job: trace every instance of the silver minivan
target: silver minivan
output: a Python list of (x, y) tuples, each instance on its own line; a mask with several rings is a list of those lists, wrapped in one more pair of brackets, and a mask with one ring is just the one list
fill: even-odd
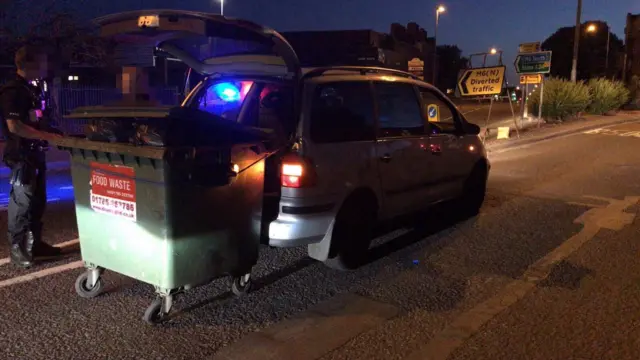
[(476, 125), (470, 124), (447, 97), (434, 87), (405, 72), (386, 69), (359, 67), (330, 67), (305, 71), (301, 79), (301, 108), (293, 145), (281, 159), (281, 187), (278, 217), (269, 224), (269, 245), (277, 247), (308, 246), (309, 256), (335, 268), (356, 268), (369, 247), (375, 222), (389, 220), (443, 201), (459, 199), (464, 211), (477, 212), (483, 202), (490, 165)]
[(265, 197), (260, 222), (264, 243), (274, 247), (307, 246), (309, 256), (334, 268), (345, 269), (358, 267), (370, 244), (375, 224), (449, 200), (460, 199), (461, 210), (476, 214), (483, 202), (490, 165), (476, 125), (468, 123), (452, 102), (439, 90), (408, 73), (390, 69), (348, 66), (302, 69), (295, 52), (285, 39), (275, 31), (250, 22), (215, 15), (175, 10), (149, 10), (116, 15), (117, 19), (103, 19), (103, 35), (126, 33), (131, 43), (150, 44), (178, 59), (205, 78), (187, 94), (182, 106), (200, 110), (220, 119), (262, 129), (272, 134), (271, 141), (262, 149), (255, 149), (256, 153), (267, 158), (265, 169)]

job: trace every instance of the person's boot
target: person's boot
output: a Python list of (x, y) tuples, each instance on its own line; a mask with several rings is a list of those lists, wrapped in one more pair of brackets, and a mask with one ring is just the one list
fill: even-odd
[(55, 257), (61, 255), (62, 252), (60, 248), (52, 246), (42, 241), (39, 231), (36, 230), (27, 232), (27, 241), (26, 248), (28, 253), (35, 257)]
[(10, 257), (12, 263), (17, 266), (24, 268), (28, 268), (34, 265), (32, 258), (29, 255), (19, 244), (12, 244), (11, 248)]

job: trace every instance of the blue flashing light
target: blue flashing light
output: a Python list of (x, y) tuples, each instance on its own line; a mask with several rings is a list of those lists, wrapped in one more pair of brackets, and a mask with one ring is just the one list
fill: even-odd
[(226, 102), (233, 102), (241, 100), (241, 94), (239, 89), (231, 83), (218, 83), (213, 86), (213, 90), (217, 96), (221, 99)]

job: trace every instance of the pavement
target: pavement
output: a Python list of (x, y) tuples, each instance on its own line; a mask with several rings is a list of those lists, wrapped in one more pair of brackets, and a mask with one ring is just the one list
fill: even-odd
[[(167, 324), (155, 327), (144, 324), (140, 316), (153, 298), (152, 287), (108, 271), (104, 275), (106, 293), (92, 300), (78, 298), (72, 286), (82, 270), (78, 247), (73, 203), (67, 199), (52, 202), (45, 218), (47, 241), (65, 244), (66, 257), (28, 270), (18, 270), (0, 259), (0, 294), (4, 306), (0, 319), (0, 357), (10, 359), (243, 359), (322, 360), (461, 359), (486, 360), (539, 359), (598, 359), (635, 360), (640, 352), (640, 215), (640, 122), (590, 127), (535, 144), (514, 145), (489, 154), (492, 165), (487, 199), (479, 216), (462, 220), (447, 206), (435, 209), (375, 240), (368, 265), (351, 272), (337, 272), (305, 257), (305, 249), (264, 249), (254, 270), (255, 290), (240, 299), (230, 295), (226, 278), (190, 291), (176, 299), (174, 316)], [(60, 173), (49, 178), (59, 187), (68, 186), (68, 174)], [(0, 212), (0, 231), (5, 231), (6, 212)], [(0, 244), (0, 258), (8, 255), (7, 245)]]
[(490, 133), (486, 138), (486, 145), (488, 150), (494, 152), (513, 149), (514, 147), (530, 145), (539, 142), (555, 138), (560, 138), (571, 135), (578, 132), (595, 129), (612, 125), (623, 124), (640, 120), (640, 112), (636, 111), (622, 111), (613, 116), (606, 116), (588, 115), (574, 120), (570, 120), (560, 124), (547, 124), (541, 121), (538, 127), (538, 120), (534, 118), (530, 118), (519, 124), (523, 125), (518, 134), (513, 127), (511, 129), (509, 139), (497, 139), (495, 131)]

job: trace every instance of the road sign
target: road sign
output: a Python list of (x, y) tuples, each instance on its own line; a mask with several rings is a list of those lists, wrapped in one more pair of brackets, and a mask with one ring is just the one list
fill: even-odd
[(424, 61), (418, 58), (412, 58), (408, 63), (408, 68), (409, 72), (417, 76), (421, 79), (423, 79), (424, 73)]
[(428, 121), (431, 122), (438, 122), (439, 120), (439, 110), (438, 105), (434, 104), (429, 104), (427, 108), (428, 116)]
[(458, 82), (458, 86), (461, 96), (499, 95), (502, 91), (505, 77), (505, 66), (497, 66), (493, 67), (479, 68), (465, 70)]
[(418, 58), (414, 58), (409, 61), (408, 62), (408, 67), (409, 71), (422, 71), (424, 68), (424, 61)]
[(542, 79), (542, 75), (540, 74), (528, 74), (526, 75), (521, 75), (520, 78), (520, 84), (537, 84), (541, 83)]
[(514, 63), (517, 73), (522, 74), (542, 74), (550, 72), (551, 65), (551, 61), (552, 51), (544, 51), (542, 52), (530, 53), (518, 54)]
[(523, 43), (519, 45), (519, 53), (531, 53), (540, 52), (541, 50), (541, 44), (538, 40), (538, 42), (535, 42)]

